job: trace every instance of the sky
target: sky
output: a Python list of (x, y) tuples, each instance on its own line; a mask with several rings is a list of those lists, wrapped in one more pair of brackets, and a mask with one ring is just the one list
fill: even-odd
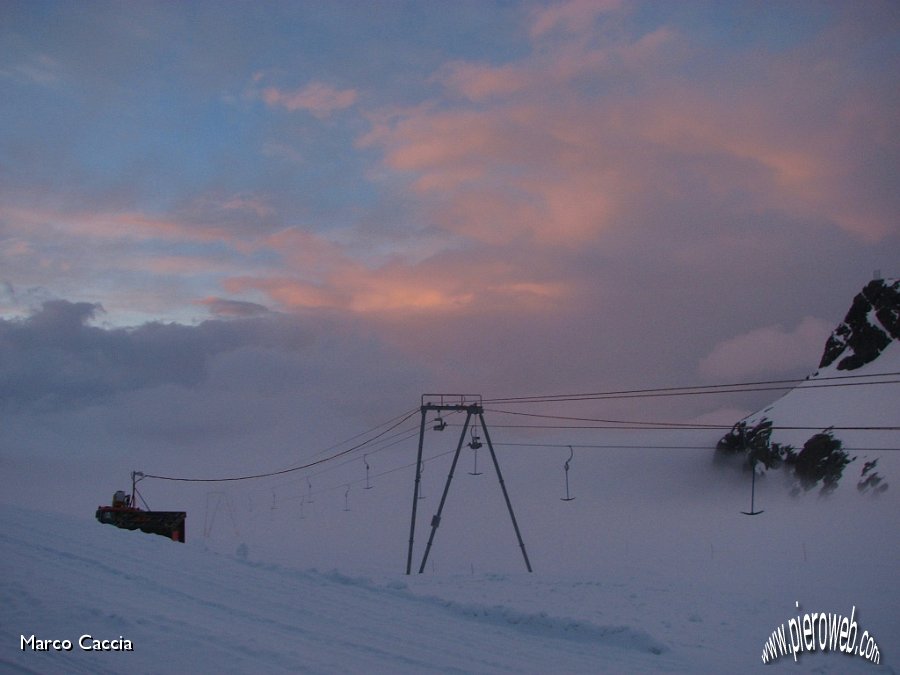
[[(900, 8), (893, 2), (634, 2), (607, 0), (552, 2), (20, 2), (7, 0), (0, 5), (0, 400), (4, 463), (23, 472), (37, 460), (78, 473), (162, 465), (162, 472), (213, 465), (223, 472), (276, 467), (419, 405), (421, 393), (461, 391), (504, 397), (803, 377), (816, 368), (826, 338), (874, 272), (900, 277), (900, 192), (895, 188), (900, 161)], [(631, 418), (732, 421), (766, 403), (769, 393), (648, 403), (626, 409)], [(33, 489), (42, 479), (37, 471), (20, 484)]]

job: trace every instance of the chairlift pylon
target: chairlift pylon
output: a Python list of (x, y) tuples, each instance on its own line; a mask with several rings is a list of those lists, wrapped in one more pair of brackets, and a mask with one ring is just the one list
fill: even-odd
[(564, 466), (565, 476), (566, 496), (560, 499), (567, 502), (576, 499), (570, 496), (568, 475), (570, 467), (570, 463), (573, 458), (574, 454), (574, 450), (572, 446), (569, 446), (570, 450), (570, 456), (566, 461)]

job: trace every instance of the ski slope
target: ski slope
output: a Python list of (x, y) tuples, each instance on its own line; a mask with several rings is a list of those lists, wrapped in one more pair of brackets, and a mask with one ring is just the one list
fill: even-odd
[[(84, 519), (3, 506), (0, 510), (0, 671), (14, 673), (550, 673), (757, 672), (763, 666), (759, 656), (768, 633), (793, 615), (795, 597), (811, 609), (847, 612), (855, 604), (860, 624), (875, 636), (885, 657), (878, 672), (889, 672), (900, 633), (897, 623), (896, 542), (880, 542), (875, 556), (851, 550), (896, 519), (869, 514), (869, 537), (842, 537), (847, 547), (836, 541), (811, 543), (800, 560), (798, 546), (789, 546), (788, 564), (757, 544), (738, 545), (749, 534), (787, 543), (780, 522), (738, 518), (733, 536), (718, 537), (718, 548), (704, 559), (686, 557), (688, 546), (662, 545), (657, 556), (629, 569), (598, 559), (596, 575), (558, 576), (552, 574), (378, 575), (369, 577), (266, 563), (210, 551), (200, 539), (182, 545), (157, 536), (121, 530)], [(872, 672), (873, 664), (841, 654), (805, 654), (800, 665), (823, 673)], [(76, 641), (86, 633), (97, 639), (130, 639), (134, 651), (82, 651)], [(71, 639), (73, 651), (20, 650), (21, 639), (33, 634), (40, 639)], [(807, 535), (828, 529), (808, 519)], [(781, 666), (797, 669), (789, 658)]]

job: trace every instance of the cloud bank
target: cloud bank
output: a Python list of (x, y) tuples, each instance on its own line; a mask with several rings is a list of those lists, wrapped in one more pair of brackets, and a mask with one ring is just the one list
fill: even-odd
[[(280, 6), (261, 11), (241, 3), (96, 7), (9, 5), (0, 30), (0, 317), (4, 405), (18, 410), (11, 446), (25, 454), (30, 433), (47, 434), (37, 446), (55, 448), (75, 428), (111, 448), (118, 434), (217, 443), (245, 427), (268, 447), (283, 447), (322, 416), (366, 420), (413, 406), (422, 392), (462, 390), (507, 395), (678, 385), (728, 378), (805, 375), (820, 353), (822, 339), (875, 268), (894, 276), (898, 250), (898, 24), (893, 3), (796, 3), (760, 10), (748, 5), (575, 1), (531, 4), (384, 5), (374, 15), (351, 4)], [(753, 409), (761, 400), (661, 402), (622, 412), (636, 418), (698, 418), (717, 409)]]

